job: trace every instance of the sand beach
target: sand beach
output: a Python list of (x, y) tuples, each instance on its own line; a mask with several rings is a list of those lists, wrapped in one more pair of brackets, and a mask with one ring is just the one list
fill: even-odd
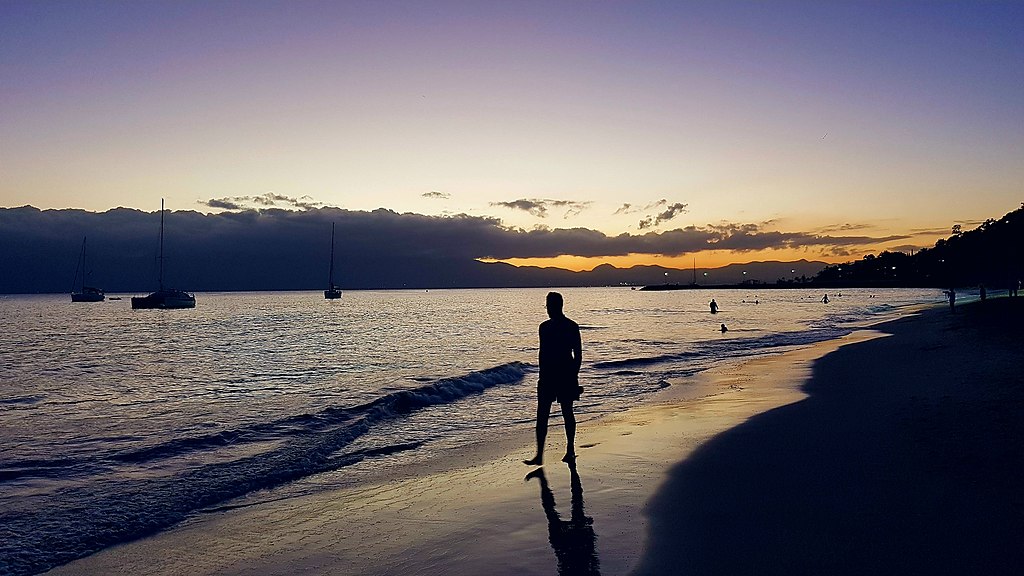
[(827, 342), (704, 372), (698, 376), (700, 394), (681, 396), (673, 385), (655, 403), (620, 414), (581, 422), (577, 438), (579, 458), (574, 474), (558, 460), (564, 443), (560, 428), (552, 427), (542, 479), (520, 461), (530, 456), (532, 437), (526, 432), (511, 434), (498, 444), (469, 446), (453, 461), (428, 463), (397, 477), (381, 477), (351, 489), (339, 489), (279, 500), (253, 498), (243, 507), (211, 509), (152, 537), (114, 547), (55, 569), (52, 574), (712, 574), (1015, 573), (1024, 560), (1024, 498), (1018, 489), (1024, 465), (1024, 392), (1021, 388), (1023, 300), (1003, 298), (961, 307), (955, 314), (937, 306)]

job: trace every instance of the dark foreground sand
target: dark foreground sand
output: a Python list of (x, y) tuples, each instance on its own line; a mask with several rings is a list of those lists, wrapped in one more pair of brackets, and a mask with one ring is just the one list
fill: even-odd
[(1024, 392), (1021, 379), (1024, 300), (1000, 299), (961, 309), (955, 316), (940, 307), (837, 340), (737, 365), (724, 366), (665, 390), (660, 401), (613, 417), (582, 422), (579, 432), (580, 457), (576, 475), (556, 461), (563, 443), (560, 427), (551, 430), (545, 476), (523, 480), (529, 469), (520, 462), (533, 452), (527, 429), (509, 435), (500, 445), (469, 446), (449, 462), (436, 462), (410, 473), (284, 499), (255, 493), (242, 507), (209, 511), (158, 535), (107, 550), (56, 569), (57, 574), (489, 574), (953, 574), (1019, 573), (1024, 563)]
[(763, 413), (709, 441), (673, 470), (646, 508), (652, 532), (638, 574), (1024, 574), (1024, 375), (1024, 299), (1003, 298), (960, 308), (954, 315), (944, 308), (874, 327), (892, 336), (844, 347), (815, 362), (812, 377), (804, 386), (808, 399)]

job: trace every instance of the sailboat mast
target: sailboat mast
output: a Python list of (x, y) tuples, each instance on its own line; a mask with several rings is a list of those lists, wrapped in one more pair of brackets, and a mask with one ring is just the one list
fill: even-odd
[(76, 269), (75, 276), (73, 280), (71, 292), (74, 293), (75, 288), (75, 284), (78, 280), (80, 270), (83, 274), (82, 286), (84, 290), (84, 269), (85, 247), (85, 238), (83, 238), (83, 242), (82, 249), (78, 263)]
[(87, 276), (89, 272), (88, 270), (86, 246), (87, 237), (83, 237), (82, 256), (82, 291), (84, 293)]
[(160, 245), (159, 268), (159, 289), (163, 290), (164, 257), (163, 253), (164, 233), (164, 199), (161, 199), (161, 213), (160, 236)]
[(334, 288), (333, 276), (334, 264), (335, 237), (335, 223), (332, 223), (332, 229), (331, 252), (330, 264), (329, 273), (329, 289), (333, 290)]

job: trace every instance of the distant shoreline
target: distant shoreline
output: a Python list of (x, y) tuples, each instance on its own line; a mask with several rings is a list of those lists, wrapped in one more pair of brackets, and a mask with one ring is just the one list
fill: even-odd
[[(855, 289), (932, 289), (941, 290), (948, 289), (948, 286), (929, 285), (832, 285), (806, 284), (759, 284), (669, 284), (647, 285), (636, 284), (610, 285), (605, 284), (585, 285), (476, 286), (420, 287), (341, 288), (342, 292), (387, 291), (479, 290), (510, 289), (567, 289), (590, 288), (614, 288), (641, 291), (664, 291), (706, 289), (727, 290), (750, 289), (758, 290), (775, 289), (804, 289), (833, 291)], [(322, 287), (316, 288), (263, 289), (223, 289), (189, 290), (189, 292), (200, 294), (209, 293), (228, 293), (265, 292), (275, 293), (298, 292), (322, 292)], [(13, 296), (49, 296), (70, 295), (70, 290), (56, 292), (40, 292), (0, 293), (0, 297)], [(153, 290), (124, 291), (106, 291), (107, 296), (143, 295)], [(990, 294), (997, 295), (1007, 288), (996, 286), (988, 289)], [(961, 286), (953, 286), (958, 290), (968, 290), (977, 287)]]
[[(749, 283), (751, 284), (718, 284), (714, 285), (692, 284), (671, 284), (649, 285), (638, 288), (639, 291), (663, 291), (705, 289), (754, 289), (758, 290), (771, 289), (802, 289), (825, 290), (862, 289), (900, 289), (904, 288), (913, 289), (943, 289), (947, 287), (928, 285), (830, 285), (803, 283), (783, 284)], [(998, 288), (992, 290), (998, 292)], [(962, 287), (953, 287), (958, 289)]]

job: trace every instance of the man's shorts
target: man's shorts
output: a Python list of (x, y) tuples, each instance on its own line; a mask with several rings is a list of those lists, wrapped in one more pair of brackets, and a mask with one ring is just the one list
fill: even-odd
[(570, 403), (579, 399), (583, 389), (574, 379), (573, 381), (561, 382), (556, 385), (538, 382), (538, 397), (540, 402), (549, 404), (556, 401), (560, 403)]

